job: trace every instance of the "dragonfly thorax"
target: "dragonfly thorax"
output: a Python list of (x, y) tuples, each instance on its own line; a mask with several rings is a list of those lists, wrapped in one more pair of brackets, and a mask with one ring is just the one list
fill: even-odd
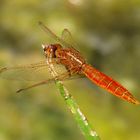
[(84, 63), (85, 64), (86, 62), (84, 58), (83, 58), (79, 52), (80, 51), (78, 51), (75, 49), (71, 47), (72, 48), (62, 48), (56, 51), (56, 56), (60, 61), (60, 63), (64, 65), (71, 73), (76, 73), (74, 72), (78, 73), (81, 73), (81, 69)]

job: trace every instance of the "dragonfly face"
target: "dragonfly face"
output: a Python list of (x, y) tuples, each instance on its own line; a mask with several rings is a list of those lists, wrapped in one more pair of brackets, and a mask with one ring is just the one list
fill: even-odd
[(48, 45), (44, 44), (46, 45), (42, 45), (42, 47), (44, 51), (46, 57), (49, 58), (47, 57), (56, 58), (56, 51), (60, 49), (62, 47), (58, 44), (52, 44)]

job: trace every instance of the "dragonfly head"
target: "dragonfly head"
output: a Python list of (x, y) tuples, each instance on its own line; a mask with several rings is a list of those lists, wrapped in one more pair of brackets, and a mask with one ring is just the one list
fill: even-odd
[(58, 44), (48, 44), (50, 45), (44, 44), (46, 45), (42, 45), (42, 47), (44, 51), (46, 57), (50, 57), (55, 58), (56, 56), (56, 50), (58, 50), (61, 46)]

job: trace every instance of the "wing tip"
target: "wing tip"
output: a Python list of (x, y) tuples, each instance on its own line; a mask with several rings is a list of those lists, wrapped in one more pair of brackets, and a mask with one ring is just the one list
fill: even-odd
[(15, 92), (17, 93), (21, 93), (23, 90), (24, 89), (19, 89)]

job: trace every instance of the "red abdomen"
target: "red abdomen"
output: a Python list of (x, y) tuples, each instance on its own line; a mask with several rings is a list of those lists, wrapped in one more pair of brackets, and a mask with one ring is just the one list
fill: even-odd
[(136, 104), (140, 104), (140, 102), (135, 99), (134, 97), (129, 91), (116, 81), (114, 80), (110, 77), (101, 72), (94, 68), (90, 65), (86, 64), (84, 64), (82, 68), (82, 71), (86, 76), (87, 77), (94, 83), (99, 86), (103, 88), (114, 95), (119, 97), (120, 98), (125, 100), (131, 103)]

